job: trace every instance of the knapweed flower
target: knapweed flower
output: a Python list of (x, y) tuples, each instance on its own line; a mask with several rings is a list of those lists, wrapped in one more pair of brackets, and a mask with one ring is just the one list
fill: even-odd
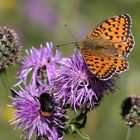
[(35, 134), (37, 138), (46, 138), (49, 140), (62, 140), (64, 135), (64, 128), (67, 120), (66, 111), (67, 110), (63, 109), (56, 104), (54, 99), (52, 95), (46, 90), (40, 87), (37, 89), (30, 85), (29, 87), (25, 86), (25, 89), (19, 86), (19, 91), (12, 90), (12, 93), (14, 93), (14, 97), (11, 97), (12, 101), (13, 101), (11, 106), (15, 109), (16, 109), (15, 114), (14, 112), (15, 117), (12, 121), (11, 124), (18, 124), (16, 128), (23, 128), (23, 132), (21, 136), (25, 136), (25, 138), (28, 137), (28, 140), (30, 140), (33, 134)]
[(125, 99), (122, 104), (122, 108), (121, 115), (124, 121), (125, 121), (128, 126), (132, 127), (136, 125), (136, 124), (140, 124), (140, 96), (132, 96), (125, 98)]
[(18, 81), (17, 85), (21, 83), (22, 82), (27, 84), (28, 82), (35, 86), (43, 84), (50, 84), (51, 79), (52, 79), (57, 75), (56, 71), (57, 67), (57, 64), (61, 58), (60, 52), (56, 50), (56, 52), (57, 53), (53, 54), (53, 47), (52, 43), (46, 43), (46, 46), (43, 47), (41, 44), (41, 48), (38, 49), (34, 48), (30, 49), (30, 51), (25, 51), (27, 52), (27, 56), (25, 57), (21, 63), (21, 67), (19, 71), (18, 72), (19, 83)]
[(102, 97), (105, 92), (109, 91), (113, 92), (115, 87), (115, 83), (113, 79), (112, 78), (108, 80), (104, 81), (102, 81), (98, 79), (92, 74), (90, 73), (85, 64), (82, 56), (81, 53), (75, 52), (74, 52), (73, 56), (65, 61), (61, 67), (59, 71), (60, 75), (58, 78), (53, 81), (54, 82), (54, 86), (57, 91), (54, 95), (56, 99), (59, 102), (61, 102), (62, 106), (69, 106), (73, 108), (75, 109), (73, 110), (81, 109), (79, 110), (89, 109), (89, 110), (94, 108), (99, 104)]
[(11, 65), (13, 65), (17, 63), (18, 62), (19, 62), (21, 54), (22, 46), (20, 46), (17, 35), (14, 30), (10, 29), (6, 27), (0, 27), (0, 71), (4, 71), (5, 69)]
[(29, 19), (27, 20), (39, 26), (44, 30), (47, 29), (51, 29), (51, 30), (55, 29), (55, 28), (58, 24), (59, 20), (58, 22), (58, 14), (55, 8), (53, 8), (49, 2), (50, 1), (42, 0), (41, 0), (34, 2), (34, 0), (25, 0), (21, 2), (22, 6), (22, 10), (24, 15), (22, 16), (27, 16), (25, 17)]

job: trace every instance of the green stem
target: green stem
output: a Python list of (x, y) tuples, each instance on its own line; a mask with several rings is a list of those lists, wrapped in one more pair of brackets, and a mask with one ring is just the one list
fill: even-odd
[(8, 85), (8, 82), (6, 77), (6, 73), (2, 71), (1, 74), (1, 79), (4, 87), (7, 93), (9, 93), (10, 89)]
[(8, 80), (6, 71), (3, 72), (3, 76), (5, 80), (5, 82), (7, 83), (7, 87), (10, 91), (11, 88), (10, 88)]
[(126, 139), (124, 140), (130, 140), (130, 139), (132, 132), (132, 128), (128, 126), (126, 137)]
[(41, 137), (38, 137), (37, 135), (36, 140), (41, 140)]

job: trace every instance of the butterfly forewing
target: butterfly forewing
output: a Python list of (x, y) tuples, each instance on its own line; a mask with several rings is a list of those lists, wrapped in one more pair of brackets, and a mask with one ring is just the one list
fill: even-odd
[(116, 71), (116, 67), (113, 61), (107, 57), (105, 57), (102, 53), (102, 58), (99, 54), (92, 51), (90, 50), (92, 49), (84, 48), (82, 50), (82, 54), (84, 58), (86, 64), (88, 68), (91, 72), (92, 73), (97, 77), (102, 80), (106, 80), (110, 78), (115, 72)]
[(129, 35), (131, 31), (130, 32), (131, 22), (131, 18), (128, 14), (124, 14), (124, 15), (115, 16), (107, 19), (108, 20), (106, 20), (102, 22), (98, 25), (88, 34), (87, 39), (94, 40), (95, 40), (99, 39), (103, 41), (114, 42), (119, 42), (126, 41), (129, 36)]

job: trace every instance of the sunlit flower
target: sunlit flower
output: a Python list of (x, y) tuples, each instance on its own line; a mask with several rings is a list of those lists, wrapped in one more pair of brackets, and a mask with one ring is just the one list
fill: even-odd
[(73, 56), (65, 61), (65, 62), (61, 67), (59, 71), (60, 75), (57, 79), (52, 82), (54, 82), (54, 86), (57, 91), (54, 95), (56, 99), (59, 102), (65, 107), (65, 106), (69, 106), (75, 109), (75, 110), (80, 109), (80, 110), (89, 109), (89, 110), (95, 108), (100, 102), (104, 94), (104, 93), (108, 93), (108, 91), (109, 91), (113, 92), (115, 87), (115, 83), (113, 79), (112, 78), (108, 80), (104, 81), (102, 81), (98, 79), (92, 74), (90, 73), (85, 64), (83, 58), (81, 54), (77, 52), (75, 52)]
[(66, 114), (66, 110), (59, 107), (55, 102), (53, 95), (50, 94), (49, 91), (40, 87), (38, 89), (31, 86), (29, 87), (25, 86), (25, 89), (19, 86), (19, 91), (12, 90), (13, 94), (14, 92), (14, 97), (11, 97), (13, 102), (11, 106), (16, 109), (15, 114), (14, 112), (15, 117), (12, 121), (11, 125), (12, 124), (18, 124), (16, 128), (23, 128), (23, 132), (21, 136), (29, 137), (28, 138), (28, 140), (30, 140), (33, 134), (35, 134), (38, 139), (44, 137), (42, 138), (46, 138), (49, 140), (62, 140), (64, 135), (64, 129), (67, 119)]
[(43, 84), (50, 84), (51, 79), (52, 79), (57, 75), (56, 71), (57, 67), (57, 63), (61, 60), (60, 52), (56, 50), (56, 52), (57, 53), (53, 54), (53, 47), (52, 43), (46, 43), (46, 46), (41, 46), (41, 48), (39, 49), (32, 48), (29, 52), (27, 50), (27, 55), (21, 63), (21, 67), (19, 71), (18, 72), (18, 76), (19, 80), (18, 84), (21, 84), (19, 83), (23, 82), (27, 84), (27, 82), (28, 82), (35, 86)]

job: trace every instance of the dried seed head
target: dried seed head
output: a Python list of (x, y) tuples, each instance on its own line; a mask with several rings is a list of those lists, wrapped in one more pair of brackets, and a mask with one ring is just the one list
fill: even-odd
[(135, 126), (136, 124), (140, 124), (140, 96), (131, 96), (129, 97), (128, 97), (123, 101), (122, 106), (122, 110), (121, 115), (123, 119), (124, 121), (125, 119), (126, 124), (131, 127)]
[(20, 59), (21, 55), (19, 54), (21, 54), (22, 46), (20, 46), (17, 35), (14, 30), (10, 29), (6, 27), (0, 27), (0, 71), (4, 71), (8, 66), (16, 64)]

